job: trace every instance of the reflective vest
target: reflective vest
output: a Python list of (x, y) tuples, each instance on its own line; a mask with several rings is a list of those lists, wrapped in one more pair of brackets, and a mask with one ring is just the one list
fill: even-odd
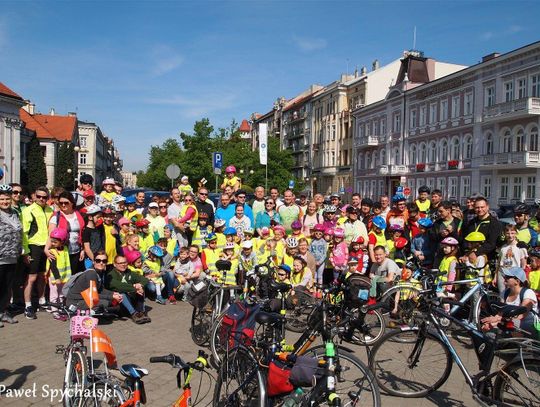
[(22, 212), (23, 226), (23, 231), (28, 237), (28, 245), (45, 246), (49, 236), (48, 229), (50, 219), (53, 213), (52, 209), (48, 205), (44, 208), (35, 203), (34, 203), (29, 206), (24, 208)]
[(109, 203), (111, 203), (114, 197), (117, 196), (117, 193), (113, 191), (114, 192), (110, 192), (102, 191), (100, 194), (101, 197)]
[(222, 233), (216, 233), (217, 239), (217, 244), (216, 248), (220, 250), (222, 250), (225, 246), (226, 242), (226, 238), (224, 234)]
[(152, 234), (148, 234), (144, 237), (143, 234), (139, 234), (139, 244), (140, 252), (144, 255), (146, 255), (148, 249), (155, 244), (153, 235)]
[(441, 272), (445, 272), (445, 275), (442, 276), (437, 280), (443, 282), (447, 282), (448, 280), (448, 274), (450, 270), (450, 266), (452, 262), (457, 261), (457, 258), (454, 256), (450, 256), (448, 257), (444, 257), (441, 261), (439, 267), (439, 271)]
[[(56, 266), (60, 275), (60, 279), (62, 283), (66, 283), (71, 276), (71, 270), (69, 254), (67, 247), (63, 247), (65, 248), (61, 251), (54, 249), (50, 249), (50, 252), (54, 254), (56, 258)], [(47, 270), (51, 269), (50, 268), (50, 260), (47, 260)], [(50, 281), (54, 281), (56, 279), (52, 275), (49, 277)]]
[(382, 246), (386, 248), (388, 248), (388, 246), (386, 238), (384, 234), (384, 232), (382, 232), (379, 234), (378, 234), (373, 231), (369, 232), (368, 237), (369, 239), (369, 235), (371, 235), (375, 236), (376, 240), (375, 246)]
[(225, 280), (223, 281), (218, 281), (220, 282), (224, 282), (225, 285), (236, 285), (236, 277), (238, 266), (238, 260), (236, 259), (231, 259), (231, 266), (230, 270), (224, 270), (225, 276), (220, 277)]
[[(159, 273), (161, 270), (161, 265), (159, 261), (154, 261), (147, 259), (146, 259), (144, 263), (153, 273)], [(149, 279), (154, 282), (156, 284), (163, 284), (163, 281), (161, 277), (153, 277)]]
[(237, 183), (241, 184), (241, 180), (239, 177), (235, 176), (234, 176), (231, 178), (225, 177), (224, 182), (223, 182), (225, 185), (226, 186), (234, 187)]
[(128, 268), (131, 272), (142, 276), (143, 274), (143, 270), (140, 268), (135, 268), (134, 266), (130, 265), (128, 265)]
[(290, 256), (285, 252), (283, 255), (283, 257), (282, 264), (286, 264), (287, 265), (292, 269), (293, 267), (294, 257)]
[(421, 213), (428, 213), (431, 205), (431, 203), (429, 199), (427, 199), (423, 202), (419, 201), (421, 200), (416, 200), (415, 202)]
[(192, 239), (192, 244), (199, 246), (200, 250), (206, 248), (207, 244), (205, 240), (208, 234), (212, 231), (212, 227), (211, 226), (207, 226), (202, 229), (198, 225), (194, 232)]
[(198, 212), (196, 206), (192, 204), (188, 205), (183, 205), (180, 212), (180, 218), (183, 218), (186, 214), (188, 208), (190, 208), (194, 209), (195, 213), (189, 222), (186, 222), (186, 223), (192, 231), (195, 231), (198, 225)]
[(186, 184), (188, 185), (182, 184), (181, 183), (178, 187), (178, 188), (182, 195), (192, 194), (193, 190), (191, 186), (192, 185)]
[(174, 258), (178, 256), (179, 247), (178, 242), (175, 238), (169, 238), (167, 244), (166, 251)]
[(205, 270), (207, 274), (213, 276), (217, 276), (219, 280), (222, 278), (221, 274), (216, 267), (216, 263), (222, 250), (216, 249), (213, 250), (209, 248), (204, 248), (203, 252), (205, 256), (206, 265), (207, 269)]
[[(483, 257), (485, 262), (485, 263), (484, 267), (480, 270), (475, 270), (475, 273), (471, 270), (467, 269), (464, 276), (465, 279), (473, 279), (477, 277), (476, 272), (478, 273), (478, 277), (482, 277), (484, 283), (491, 283), (493, 279), (492, 280), (492, 276), (487, 257), (486, 255), (482, 255), (477, 257)], [(476, 285), (478, 283), (469, 283), (471, 287)]]

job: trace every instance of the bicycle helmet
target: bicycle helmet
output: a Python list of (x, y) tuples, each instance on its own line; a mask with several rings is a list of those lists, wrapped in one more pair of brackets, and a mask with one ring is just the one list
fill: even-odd
[(126, 205), (135, 204), (136, 204), (136, 199), (134, 195), (133, 195), (126, 197), (125, 201)]
[(528, 257), (533, 257), (540, 258), (540, 250), (536, 249), (531, 249), (533, 250), (530, 250), (528, 254), (530, 256)]
[(105, 178), (102, 182), (103, 187), (105, 185), (115, 185), (116, 183), (116, 181), (114, 179), (110, 178)]
[(471, 242), (484, 242), (486, 239), (484, 234), (480, 232), (476, 231), (472, 231), (474, 232), (469, 233), (465, 238), (466, 241)]
[(326, 228), (324, 233), (327, 235), (332, 236), (334, 235), (334, 229), (330, 227)]
[(142, 228), (146, 227), (151, 223), (146, 219), (140, 219), (135, 222), (135, 226), (139, 228)]
[(418, 220), (419, 227), (420, 226), (427, 229), (433, 227), (433, 221), (429, 218), (422, 218)]
[(412, 272), (409, 268), (405, 267), (404, 267), (401, 272), (401, 280), (409, 280), (412, 276)]
[(236, 235), (237, 232), (235, 228), (228, 226), (230, 227), (226, 227), (223, 233), (225, 234), (223, 235)]
[(363, 244), (365, 240), (364, 239), (362, 236), (359, 236), (354, 239), (353, 240), (354, 243)]
[(96, 194), (95, 193), (92, 189), (87, 190), (83, 191), (82, 195), (84, 199), (88, 199), (93, 198), (91, 199), (95, 198)]
[(326, 213), (335, 213), (337, 209), (334, 205), (328, 205), (324, 207), (323, 212)]
[(386, 222), (382, 216), (377, 216), (373, 218), (372, 222), (374, 226), (382, 230), (386, 229)]
[(253, 246), (253, 241), (251, 240), (247, 240), (243, 242), (242, 243), (241, 245), (242, 249), (251, 249)]
[(7, 194), (11, 194), (12, 192), (12, 187), (10, 185), (6, 184), (2, 184), (1, 186), (0, 184), (0, 193)]
[(235, 243), (233, 242), (226, 242), (225, 246), (224, 246), (223, 250), (234, 250), (235, 248)]
[(94, 215), (101, 212), (102, 211), (100, 207), (97, 205), (94, 204), (87, 206), (85, 209), (86, 214), (89, 215)]
[(400, 194), (395, 194), (392, 198), (392, 202), (396, 203), (402, 201), (406, 201), (406, 197), (404, 195)]
[(398, 237), (394, 242), (394, 244), (395, 248), (399, 250), (402, 249), (407, 246), (408, 242), (406, 238), (402, 237)]
[(115, 195), (112, 200), (113, 205), (114, 204), (118, 204), (118, 203), (126, 201), (126, 197), (125, 197), (121, 195)]
[(441, 241), (441, 244), (451, 246), (458, 246), (459, 244), (459, 243), (455, 238), (451, 237), (447, 237)]
[(296, 220), (292, 222), (291, 227), (293, 229), (302, 229), (302, 225), (300, 221)]
[(128, 253), (127, 251), (124, 257), (125, 257), (128, 264), (134, 264), (136, 260), (142, 257), (142, 254), (138, 251), (129, 251)]
[(343, 238), (345, 234), (344, 235), (344, 230), (340, 228), (336, 228), (334, 231), (334, 236), (339, 238)]
[(389, 229), (390, 229), (391, 232), (397, 232), (395, 231), (403, 232), (404, 230), (403, 226), (402, 226), (399, 224), (391, 224)]
[(529, 206), (524, 203), (518, 203), (514, 208), (514, 214), (529, 214), (529, 210), (530, 210)]
[(281, 225), (276, 225), (273, 227), (273, 231), (276, 232), (280, 231), (281, 232), (284, 234), (286, 233), (285, 228)]
[(265, 227), (261, 228), (261, 234), (262, 236), (266, 236), (270, 234), (270, 229), (268, 227)]
[(131, 223), (127, 218), (123, 217), (121, 217), (117, 222), (118, 226), (129, 225)]
[(324, 225), (319, 223), (314, 226), (313, 230), (317, 232), (323, 232), (325, 231), (325, 227), (323, 226)]
[(108, 215), (113, 214), (115, 213), (111, 207), (109, 206), (105, 206), (102, 211), (103, 215)]
[(214, 226), (215, 228), (219, 228), (225, 225), (225, 220), (218, 218), (214, 220)]
[(291, 273), (291, 269), (289, 265), (285, 264), (280, 264), (282, 265), (278, 266), (278, 269), (282, 269), (283, 270), (289, 274)]
[(236, 169), (234, 165), (229, 165), (228, 167), (227, 165), (225, 172), (228, 173), (236, 173)]
[(430, 194), (430, 192), (431, 192), (429, 187), (425, 185), (418, 187), (418, 191), (419, 195), (421, 193), (425, 193)]
[(294, 237), (288, 237), (285, 241), (286, 244), (288, 248), (294, 248), (298, 247), (298, 240)]
[(254, 229), (252, 228), (247, 228), (243, 230), (243, 234), (246, 235), (246, 234), (251, 235), (255, 234), (254, 233)]
[(217, 235), (215, 233), (211, 232), (204, 238), (206, 242), (216, 241), (217, 239)]
[(68, 236), (68, 234), (66, 230), (61, 228), (55, 228), (50, 234), (50, 238), (56, 239), (61, 241), (64, 242), (67, 240)]
[(164, 256), (165, 254), (162, 248), (156, 245), (152, 246), (148, 249), (148, 251), (149, 253), (155, 256), (160, 258)]

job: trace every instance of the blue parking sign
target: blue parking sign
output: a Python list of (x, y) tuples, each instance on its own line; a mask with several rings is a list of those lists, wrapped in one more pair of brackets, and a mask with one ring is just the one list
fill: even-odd
[(213, 152), (213, 168), (216, 169), (216, 168), (221, 169), (223, 164), (223, 154), (220, 152)]
[(295, 184), (294, 180), (289, 180), (289, 186), (288, 184), (289, 189), (294, 189)]

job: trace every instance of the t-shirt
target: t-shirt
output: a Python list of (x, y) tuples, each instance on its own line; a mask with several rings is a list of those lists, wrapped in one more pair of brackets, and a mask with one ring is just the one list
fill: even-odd
[(100, 250), (105, 250), (105, 243), (104, 230), (103, 225), (99, 227), (95, 228), (86, 227), (83, 231), (82, 239), (83, 243), (89, 242), (90, 248), (93, 253), (95, 253)]
[(194, 263), (188, 259), (185, 263), (181, 262), (182, 261), (177, 261), (175, 265), (174, 272), (176, 276), (190, 277), (194, 273), (195, 269)]
[(395, 275), (400, 276), (401, 274), (401, 270), (399, 266), (392, 260), (388, 258), (380, 265), (376, 263), (372, 264), (370, 272), (375, 275), (385, 277), (391, 272)]
[[(535, 331), (534, 324), (534, 315), (530, 312), (521, 320), (517, 319), (513, 319), (514, 325), (519, 328), (523, 329), (536, 335), (539, 334)], [(522, 299), (527, 300), (531, 300), (533, 303), (532, 311), (538, 311), (538, 301), (536, 295), (532, 289), (526, 289)], [(505, 304), (517, 306), (521, 305), (520, 298), (519, 293), (514, 300), (509, 300), (508, 296), (505, 302)]]
[(506, 244), (500, 248), (499, 265), (500, 263), (501, 268), (521, 267), (521, 259), (527, 258), (527, 250), (524, 248), (520, 248), (515, 244), (510, 245)]

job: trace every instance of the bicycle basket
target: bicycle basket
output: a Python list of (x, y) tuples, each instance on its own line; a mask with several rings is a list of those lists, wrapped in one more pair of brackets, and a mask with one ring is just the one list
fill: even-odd
[(189, 299), (189, 303), (196, 308), (201, 308), (205, 306), (208, 302), (209, 296), (209, 289), (207, 284), (203, 280), (191, 285), (188, 291), (187, 295)]
[(71, 318), (70, 327), (70, 334), (71, 338), (76, 339), (90, 339), (90, 331), (96, 327), (98, 323), (98, 319), (88, 316), (77, 315)]
[(352, 274), (346, 281), (345, 300), (346, 304), (351, 307), (359, 307), (363, 305), (368, 301), (369, 297), (369, 292), (371, 285), (371, 280), (368, 276), (364, 276), (357, 274)]

